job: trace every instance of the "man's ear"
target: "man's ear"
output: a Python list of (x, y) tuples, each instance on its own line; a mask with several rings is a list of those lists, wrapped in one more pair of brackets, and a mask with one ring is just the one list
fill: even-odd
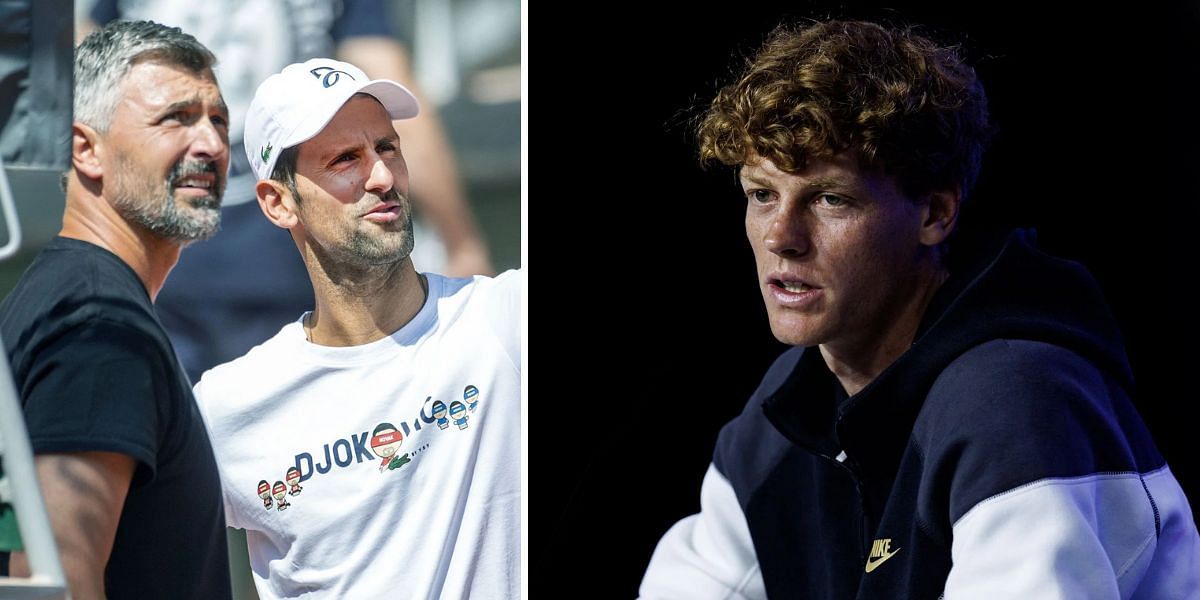
[(281, 182), (273, 180), (261, 180), (256, 183), (255, 189), (256, 195), (260, 208), (269, 221), (278, 227), (289, 230), (299, 223), (295, 199), (288, 187)]
[(954, 229), (956, 225), (962, 200), (962, 193), (961, 186), (955, 186), (951, 188), (933, 190), (927, 195), (923, 204), (922, 223), (919, 238), (923, 245), (931, 247), (937, 246), (946, 240)]
[(98, 180), (102, 178), (103, 174), (102, 158), (106, 149), (99, 133), (91, 127), (83, 123), (77, 121), (72, 124), (72, 165), (80, 174), (89, 179)]

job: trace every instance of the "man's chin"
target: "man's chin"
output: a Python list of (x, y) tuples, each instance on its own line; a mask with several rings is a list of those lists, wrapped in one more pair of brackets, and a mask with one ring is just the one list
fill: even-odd
[(791, 346), (804, 347), (812, 346), (821, 343), (821, 337), (814, 329), (813, 324), (806, 319), (799, 319), (793, 315), (782, 317), (770, 315), (770, 327), (773, 335), (780, 342)]
[(215, 209), (203, 209), (195, 210), (189, 209), (187, 226), (177, 228), (172, 237), (186, 246), (193, 242), (206, 240), (216, 235), (220, 228), (220, 211)]

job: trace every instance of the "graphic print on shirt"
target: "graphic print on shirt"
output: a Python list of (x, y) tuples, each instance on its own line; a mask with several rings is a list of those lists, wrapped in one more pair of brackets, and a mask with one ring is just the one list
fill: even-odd
[(376, 426), (373, 431), (370, 444), (373, 452), (382, 459), (379, 469), (382, 473), (385, 467), (389, 470), (397, 469), (410, 462), (408, 453), (397, 456), (398, 451), (403, 441), (403, 435), (392, 423), (383, 422)]
[(286, 494), (287, 488), (282, 481), (276, 481), (272, 490), (277, 504), (277, 508), (280, 512), (286, 509), (291, 505), (286, 500)]
[(288, 493), (293, 496), (297, 495), (302, 491), (302, 487), (299, 485), (300, 479), (300, 473), (298, 468), (294, 467), (289, 467), (286, 473), (285, 480), (289, 487), (290, 488)]
[(293, 505), (285, 500), (286, 495), (297, 496), (303, 489), (299, 484), (301, 480), (301, 474), (298, 468), (292, 466), (287, 469), (284, 478), (286, 484), (282, 481), (278, 481), (272, 486), (267, 479), (261, 480), (257, 487), (258, 495), (263, 501), (265, 510), (269, 510), (273, 507), (272, 496), (277, 499), (278, 510), (282, 511)]
[[(429, 395), (425, 397), (417, 416), (410, 421), (381, 421), (372, 429), (354, 433), (324, 444), (319, 453), (300, 451), (294, 455), (294, 463), (286, 469), (283, 480), (271, 484), (269, 479), (259, 480), (256, 493), (262, 500), (265, 511), (274, 508), (281, 511), (293, 505), (286, 500), (287, 495), (296, 496), (303, 490), (302, 483), (317, 475), (329, 473), (335, 468), (348, 468), (365, 462), (377, 464), (377, 472), (397, 470), (415, 460), (416, 455), (430, 446), (427, 438), (421, 445), (411, 448), (409, 452), (399, 452), (406, 438), (410, 438), (422, 429), (423, 425), (437, 424), (438, 428), (429, 431), (462, 431), (468, 428), (469, 412), (477, 411), (481, 393), (476, 385), (468, 385), (463, 388), (463, 398), (469, 405), (456, 400), (448, 404)], [(450, 428), (452, 422), (457, 428)]]
[(450, 416), (456, 426), (461, 430), (466, 428), (468, 419), (465, 405), (459, 401), (453, 401), (450, 406)]
[(273, 506), (271, 491), (271, 486), (269, 482), (265, 480), (261, 480), (257, 486), (258, 492), (258, 496), (263, 500), (265, 509), (269, 511)]
[(432, 414), (436, 421), (439, 429), (447, 429), (449, 425), (449, 420), (446, 418), (447, 410), (446, 404), (439, 400), (434, 402), (432, 406)]
[(478, 389), (473, 385), (467, 385), (463, 393), (463, 397), (467, 405), (470, 412), (475, 412), (480, 398)]

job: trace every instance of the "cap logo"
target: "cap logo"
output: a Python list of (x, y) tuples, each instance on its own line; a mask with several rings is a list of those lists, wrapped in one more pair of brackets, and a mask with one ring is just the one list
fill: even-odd
[(260, 155), (264, 163), (269, 161), (269, 158), (273, 149), (272, 145), (269, 142), (265, 147), (261, 149)]
[(338, 83), (341, 75), (345, 75), (352, 80), (356, 79), (347, 72), (334, 69), (333, 67), (324, 66), (312, 69), (310, 73), (322, 82), (323, 87), (328, 88)]

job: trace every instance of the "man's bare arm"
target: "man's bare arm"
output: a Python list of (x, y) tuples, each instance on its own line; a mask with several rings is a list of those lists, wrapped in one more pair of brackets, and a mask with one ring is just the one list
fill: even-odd
[[(136, 464), (133, 458), (125, 454), (106, 452), (84, 452), (80, 453), (40, 454), (35, 457), (36, 470), (71, 595), (74, 600), (104, 599), (104, 572), (111, 553), (117, 527)], [(13, 576), (29, 576), (30, 570), (24, 553), (13, 553), (10, 560), (10, 571)]]

